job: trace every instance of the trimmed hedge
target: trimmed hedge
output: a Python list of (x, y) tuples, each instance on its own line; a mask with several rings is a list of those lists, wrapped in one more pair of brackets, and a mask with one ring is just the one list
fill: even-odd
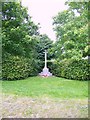
[(80, 61), (76, 60), (64, 60), (60, 62), (58, 62), (58, 61), (54, 63), (53, 64), (52, 68), (52, 72), (55, 76), (62, 77), (69, 79), (82, 80), (89, 80), (89, 67), (88, 60), (78, 60)]
[(2, 64), (2, 79), (5, 80), (15, 80), (27, 78), (27, 77), (32, 76), (37, 74), (37, 69), (35, 69), (34, 65), (35, 67), (35, 63), (32, 59), (32, 62), (30, 59), (26, 59), (22, 57), (14, 56), (9, 56), (6, 58), (5, 59)]

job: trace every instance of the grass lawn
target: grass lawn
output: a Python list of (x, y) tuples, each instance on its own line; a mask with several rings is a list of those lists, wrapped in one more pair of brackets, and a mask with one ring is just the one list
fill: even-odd
[(89, 82), (85, 81), (69, 80), (67, 79), (56, 77), (51, 77), (45, 78), (41, 77), (37, 76), (39, 77), (31, 77), (24, 80), (8, 81), (3, 81), (2, 84), (2, 89), (3, 93), (14, 94), (20, 96), (24, 96), (35, 97), (33, 98), (38, 97), (38, 98), (45, 97), (53, 98), (66, 99), (83, 99), (88, 97), (88, 83)]
[(3, 94), (2, 98), (3, 102), (2, 101), (3, 106), (2, 110), (2, 117), (5, 118), (28, 118), (84, 118), (88, 117), (88, 82), (86, 81), (68, 80), (63, 78), (55, 77), (51, 77), (45, 78), (41, 77), (37, 76), (39, 77), (31, 77), (24, 80), (10, 81), (2, 81), (2, 90)]

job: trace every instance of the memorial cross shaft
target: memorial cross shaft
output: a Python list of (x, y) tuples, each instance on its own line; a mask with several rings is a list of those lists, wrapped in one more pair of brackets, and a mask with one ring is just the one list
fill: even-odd
[(45, 49), (45, 68), (47, 68), (47, 51)]

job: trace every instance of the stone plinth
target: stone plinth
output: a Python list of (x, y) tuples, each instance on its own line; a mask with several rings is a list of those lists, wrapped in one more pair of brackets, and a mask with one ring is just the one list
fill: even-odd
[(52, 76), (52, 73), (50, 73), (48, 68), (44, 67), (42, 72), (38, 74), (41, 76), (48, 77), (48, 76)]

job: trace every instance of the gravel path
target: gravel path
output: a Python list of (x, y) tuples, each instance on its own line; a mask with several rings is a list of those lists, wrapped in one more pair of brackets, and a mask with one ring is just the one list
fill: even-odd
[(5, 118), (87, 118), (88, 116), (88, 101), (87, 99), (83, 100), (55, 100), (47, 98), (37, 98), (21, 97), (13, 95), (6, 95), (4, 94), (2, 98), (2, 117)]

